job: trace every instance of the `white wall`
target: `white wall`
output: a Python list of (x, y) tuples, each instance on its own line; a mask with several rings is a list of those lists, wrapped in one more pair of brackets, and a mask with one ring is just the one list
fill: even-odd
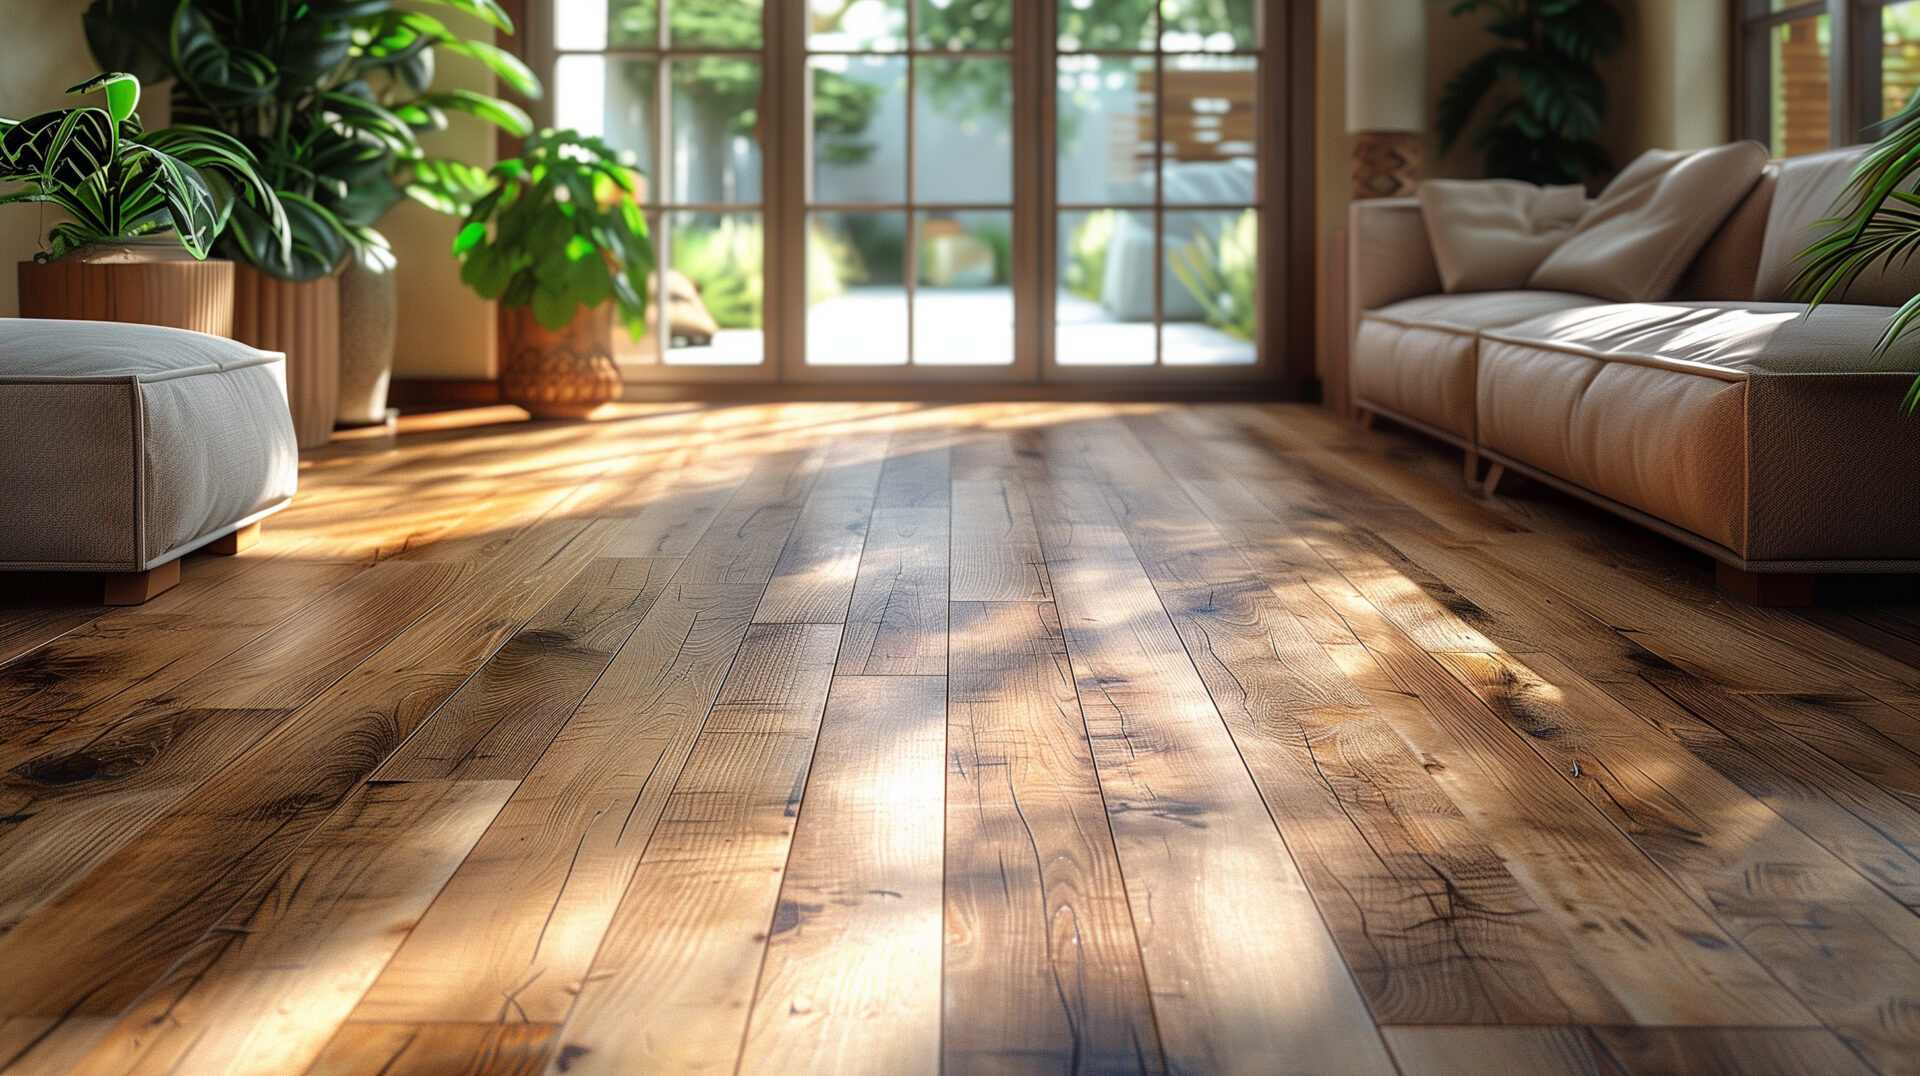
[[(16, 119), (72, 103), (61, 91), (93, 75), (94, 65), (85, 46), (79, 15), (83, 7), (72, 0), (8, 0), (5, 5), (7, 42), (0, 46), (0, 116)], [(17, 316), (17, 264), (41, 250), (46, 229), (58, 221), (51, 211), (35, 205), (0, 205), (0, 316)], [(153, 119), (153, 103), (143, 101), (142, 118)]]

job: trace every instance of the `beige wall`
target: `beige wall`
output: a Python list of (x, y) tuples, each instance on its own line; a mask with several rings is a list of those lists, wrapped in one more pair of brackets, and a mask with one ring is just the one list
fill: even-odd
[[(1726, 5), (1718, 0), (1616, 0), (1628, 27), (1625, 49), (1601, 64), (1609, 89), (1608, 118), (1600, 139), (1619, 168), (1647, 148), (1690, 148), (1722, 143), (1730, 138), (1729, 55)], [(1315, 175), (1320, 265), (1326, 265), (1326, 247), (1334, 231), (1344, 227), (1349, 200), (1349, 137), (1345, 129), (1347, 0), (1319, 0), (1316, 142), (1319, 157)], [(1440, 89), (1464, 63), (1485, 51), (1494, 41), (1479, 29), (1483, 17), (1451, 18), (1444, 3), (1427, 4), (1428, 61), (1426, 76), (1428, 130)], [(1425, 177), (1476, 178), (1485, 175), (1481, 156), (1464, 143), (1439, 157), (1436, 140), (1428, 135)], [(1321, 324), (1318, 333), (1323, 357), (1336, 342), (1344, 327)], [(1324, 309), (1326, 281), (1322, 274), (1320, 307)]]
[[(494, 324), (490, 307), (458, 282), (458, 266), (449, 253), (456, 223), (409, 202), (397, 208), (382, 224), (399, 258), (400, 321), (395, 373), (402, 377), (463, 379), (492, 377), (494, 369)], [(80, 13), (84, 6), (72, 0), (6, 0), (7, 36), (15, 44), (0, 45), (0, 116), (18, 117), (65, 105), (61, 91), (95, 73), (81, 30)], [(48, 223), (36, 206), (0, 206), (0, 316), (17, 316), (16, 264), (37, 253)], [(462, 117), (454, 120), (452, 130), (428, 138), (433, 152), (456, 155), (480, 165), (493, 162), (493, 129)], [(442, 83), (491, 90), (489, 78), (477, 64), (457, 58), (442, 65)], [(165, 90), (148, 88), (139, 111), (151, 127), (165, 123)]]
[[(79, 17), (81, 6), (70, 0), (6, 0), (6, 36), (16, 44), (0, 46), (0, 115), (14, 119), (70, 104), (61, 91), (94, 74), (94, 66), (85, 45)], [(46, 228), (57, 221), (51, 211), (30, 205), (0, 206), (0, 316), (17, 316), (16, 264), (40, 251)], [(142, 116), (151, 116), (151, 104), (143, 101)]]

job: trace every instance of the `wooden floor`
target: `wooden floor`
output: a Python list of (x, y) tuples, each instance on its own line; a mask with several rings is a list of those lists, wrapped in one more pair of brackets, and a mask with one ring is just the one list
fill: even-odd
[(1368, 432), (1301, 405), (633, 406), (614, 421), (571, 425), (501, 421), (502, 411), (409, 420), (399, 437), (346, 439), (305, 459), (300, 499), (241, 557), (191, 556), (182, 586), (137, 609), (96, 608), (87, 579), (0, 575), (0, 1063), (17, 1072), (685, 1072), (1920, 1073), (1920, 589), (1911, 578), (1834, 584), (1814, 611), (1760, 610), (1714, 591), (1705, 559), (1535, 486), (1486, 501), (1463, 491), (1456, 454), (1391, 429)]

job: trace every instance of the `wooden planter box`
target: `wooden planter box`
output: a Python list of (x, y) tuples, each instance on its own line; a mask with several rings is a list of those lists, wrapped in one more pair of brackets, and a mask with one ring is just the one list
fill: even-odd
[[(90, 247), (53, 263), (21, 262), (18, 271), (18, 293), (21, 316), (32, 318), (108, 321), (161, 325), (230, 337), (233, 328), (235, 264), (222, 259), (194, 260), (174, 243), (172, 252), (158, 246), (150, 250), (137, 247), (115, 248), (107, 254)], [(104, 255), (115, 260), (89, 260)]]
[(327, 445), (335, 424), (339, 387), (339, 287), (337, 276), (297, 282), (277, 279), (247, 265), (235, 267), (233, 338), (259, 349), (285, 352), (289, 402), (299, 447), (305, 449)]

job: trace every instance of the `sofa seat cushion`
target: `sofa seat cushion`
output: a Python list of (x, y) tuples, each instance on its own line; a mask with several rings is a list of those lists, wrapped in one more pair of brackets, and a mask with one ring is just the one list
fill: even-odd
[(1471, 444), (1475, 434), (1475, 376), (1478, 335), (1484, 329), (1510, 325), (1548, 314), (1600, 304), (1592, 298), (1553, 292), (1527, 290), (1420, 296), (1362, 314), (1349, 367), (1351, 390), (1357, 404), (1413, 419)]
[(1884, 307), (1824, 306), (1809, 316), (1795, 303), (1624, 304), (1562, 311), (1483, 333), (1476, 406), (1481, 445), (1707, 539), (1751, 560), (1841, 560), (1920, 557), (1920, 520), (1889, 496), (1920, 461), (1920, 423), (1901, 414), (1899, 400), (1920, 364), (1920, 344), (1906, 340), (1885, 356), (1872, 353), (1892, 311)]
[(177, 329), (135, 324), (0, 318), (0, 568), (138, 571), (156, 566), (287, 504), (296, 488), (298, 458), (285, 392), (284, 357), (218, 337)]

